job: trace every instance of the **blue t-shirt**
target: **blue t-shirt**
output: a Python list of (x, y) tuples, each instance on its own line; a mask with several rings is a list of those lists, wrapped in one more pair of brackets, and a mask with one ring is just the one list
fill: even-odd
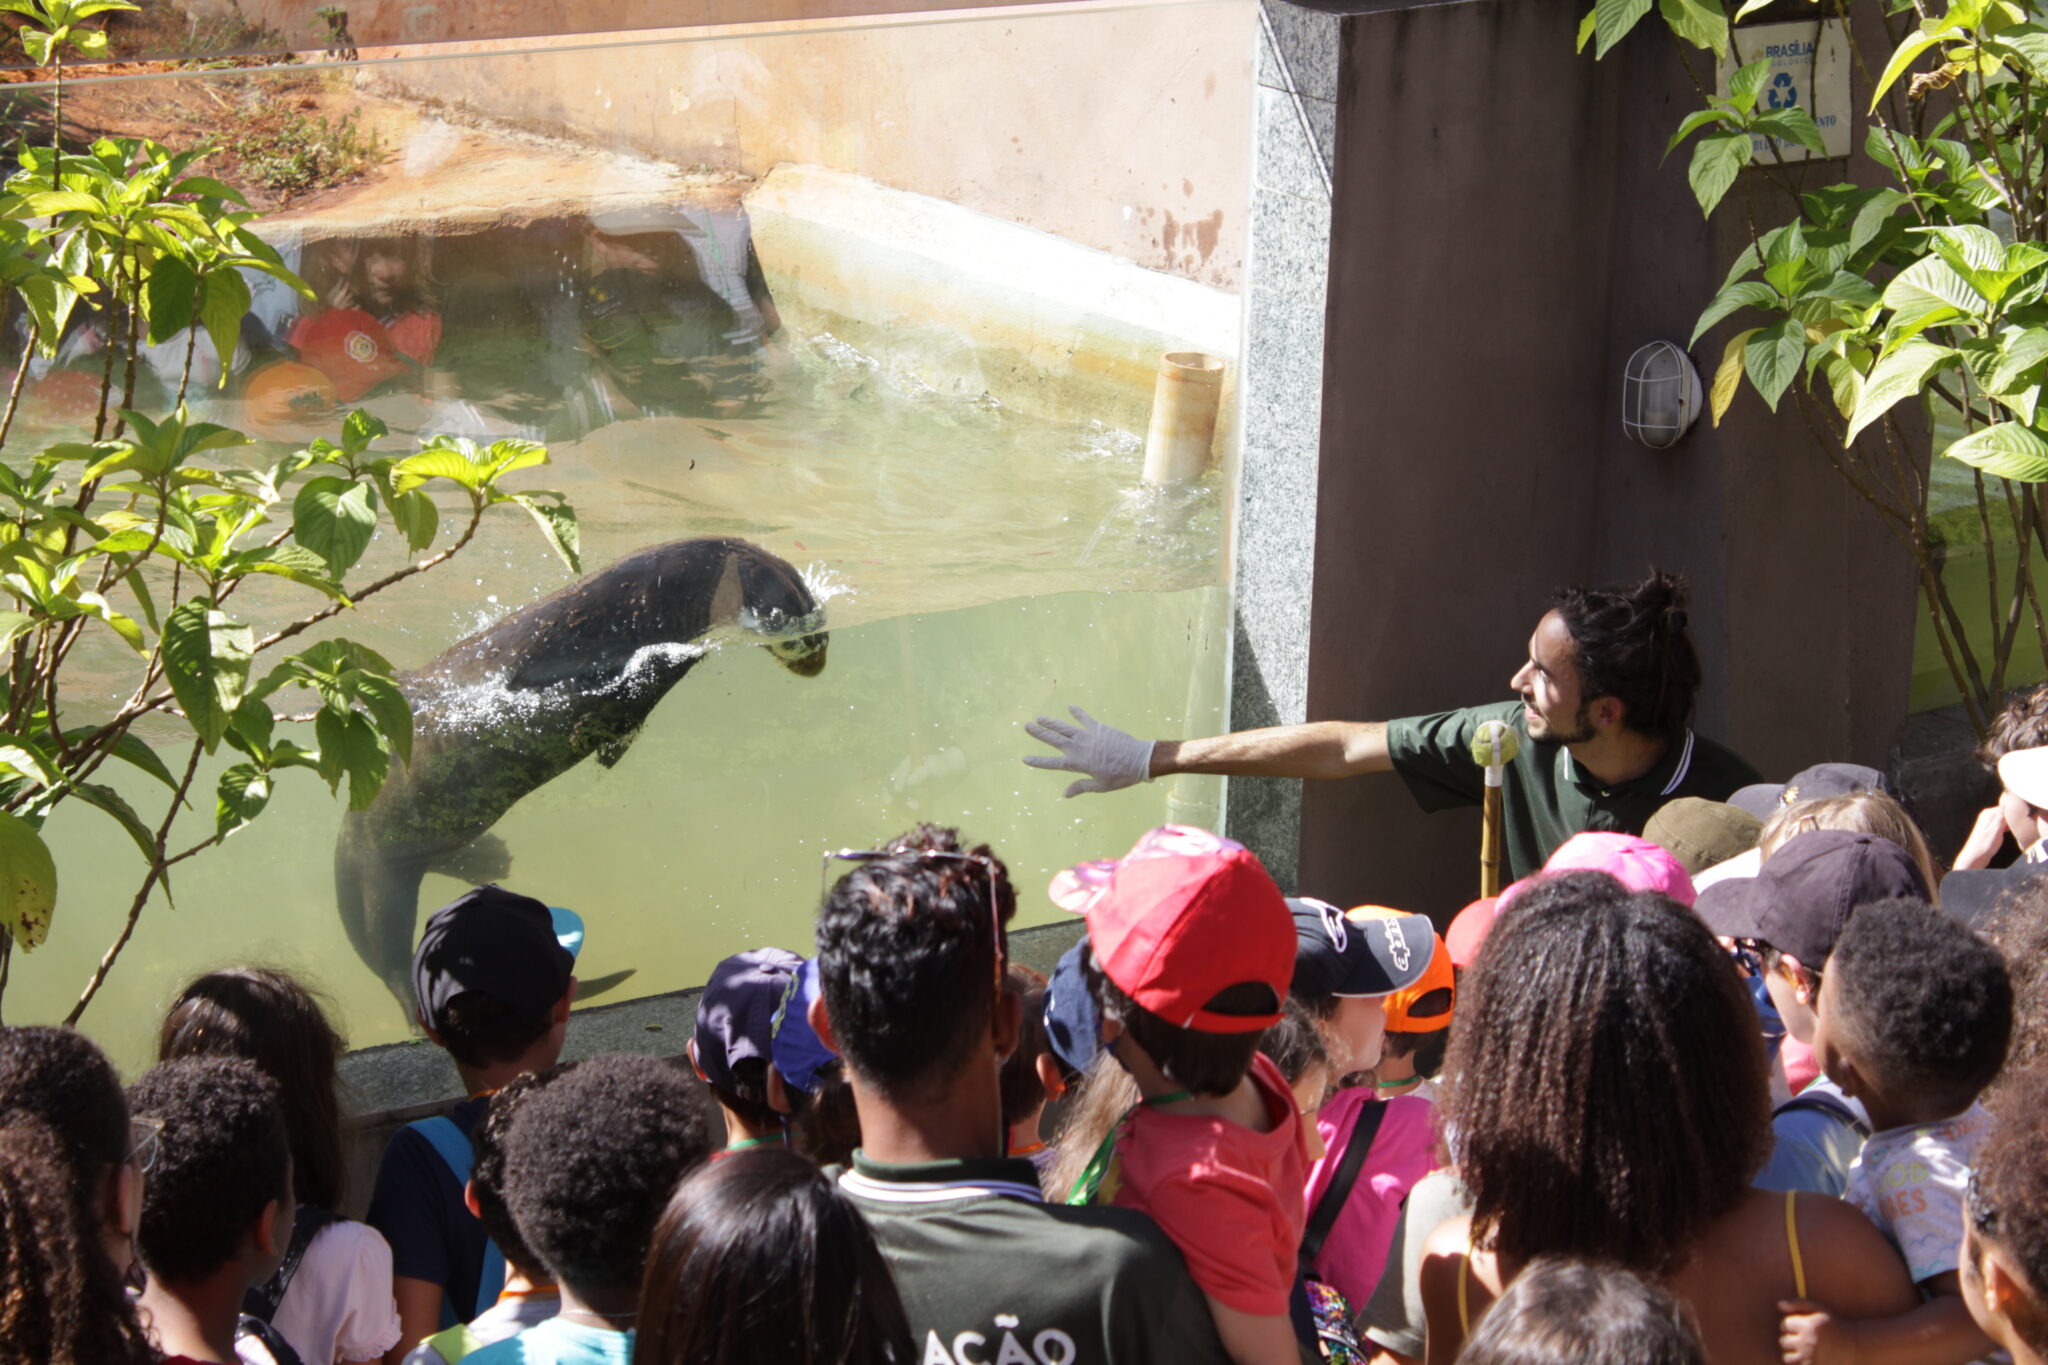
[(506, 1339), (478, 1349), (465, 1357), (464, 1365), (631, 1365), (635, 1334), (630, 1330), (618, 1332), (572, 1323), (557, 1316)]
[(1847, 1097), (1823, 1075), (1792, 1101), (1779, 1107), (1773, 1117), (1774, 1146), (1770, 1158), (1752, 1182), (1757, 1188), (1779, 1192), (1799, 1191), (1841, 1198), (1846, 1192), (1849, 1174), (1869, 1132), (1867, 1115), (1860, 1103)]
[[(488, 1240), (481, 1221), (467, 1210), (462, 1183), (425, 1137), (409, 1127), (395, 1133), (383, 1156), (365, 1221), (382, 1235), (391, 1248), (393, 1275), (440, 1285), (455, 1308), (455, 1321), (474, 1317)], [(488, 1108), (488, 1097), (474, 1097), (457, 1104), (448, 1114), (467, 1138)]]

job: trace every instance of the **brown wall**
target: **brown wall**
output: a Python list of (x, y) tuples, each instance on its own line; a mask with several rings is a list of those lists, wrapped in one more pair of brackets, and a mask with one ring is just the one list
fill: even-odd
[[(1700, 725), (1779, 777), (1822, 758), (1881, 764), (1905, 713), (1913, 608), (1911, 571), (1877, 521), (1835, 476), (1788, 400), (1777, 418), (1745, 391), (1718, 432), (1703, 425), (1675, 450), (1655, 453), (1626, 440), (1618, 423), (1622, 365), (1636, 346), (1663, 337), (1682, 343), (1743, 241), (1734, 209), (1705, 225), (1685, 183), (1685, 151), (1659, 169), (1665, 139), (1697, 98), (1665, 35), (1645, 30), (1599, 64), (1572, 51), (1580, 0), (1475, 0), (1355, 16), (1344, 24), (1309, 694), (1310, 718), (1395, 716), (1503, 699), (1549, 589), (1561, 583), (1633, 579), (1650, 563), (1688, 573), (1695, 588), (1694, 628), (1707, 674)], [(1422, 816), (1396, 778), (1310, 785), (1304, 801), (1301, 889), (1310, 895), (1375, 899), (1445, 914), (1475, 893), (1477, 815)], [(1693, 352), (1707, 379), (1736, 323), (1715, 329)], [(1847, 178), (1843, 162), (1829, 162), (1818, 184)], [(1767, 224), (1785, 220), (1789, 209), (1759, 202)]]

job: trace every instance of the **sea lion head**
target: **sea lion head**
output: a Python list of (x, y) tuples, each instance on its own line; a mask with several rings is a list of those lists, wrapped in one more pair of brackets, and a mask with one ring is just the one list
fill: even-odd
[(786, 561), (747, 542), (734, 542), (712, 604), (712, 622), (735, 624), (755, 635), (767, 637), (769, 652), (793, 674), (813, 678), (825, 667), (829, 634), (821, 628), (823, 611), (800, 572)]

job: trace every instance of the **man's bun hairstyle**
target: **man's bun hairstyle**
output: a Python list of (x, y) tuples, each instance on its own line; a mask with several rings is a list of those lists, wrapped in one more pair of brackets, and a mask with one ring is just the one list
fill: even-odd
[(1683, 576), (1654, 570), (1644, 580), (1630, 587), (1614, 589), (1561, 588), (1550, 602), (1574, 641), (1583, 704), (1610, 695), (1623, 703), (1625, 725), (1641, 734), (1676, 740), (1689, 728), (1703, 673), (1689, 631), (1688, 586)]

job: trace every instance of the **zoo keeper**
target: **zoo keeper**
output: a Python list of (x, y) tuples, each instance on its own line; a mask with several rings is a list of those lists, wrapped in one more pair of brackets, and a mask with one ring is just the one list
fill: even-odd
[(1322, 721), (1191, 740), (1141, 740), (1072, 708), (1074, 723), (1040, 717), (1025, 730), (1058, 752), (1027, 756), (1030, 766), (1081, 774), (1065, 795), (1114, 790), (1177, 773), (1327, 779), (1394, 770), (1425, 811), (1475, 805), (1483, 800), (1485, 772), (1473, 759), (1470, 742), (1481, 723), (1499, 719), (1519, 733), (1520, 748), (1503, 773), (1504, 841), (1508, 875), (1517, 879), (1539, 871), (1551, 851), (1572, 835), (1590, 829), (1638, 834), (1660, 806), (1685, 795), (1719, 801), (1761, 777), (1741, 757), (1690, 728), (1701, 674), (1688, 626), (1685, 580), (1655, 571), (1640, 584), (1610, 591), (1570, 587), (1558, 592), (1528, 642), (1528, 659), (1510, 680), (1520, 699), (1386, 722)]

